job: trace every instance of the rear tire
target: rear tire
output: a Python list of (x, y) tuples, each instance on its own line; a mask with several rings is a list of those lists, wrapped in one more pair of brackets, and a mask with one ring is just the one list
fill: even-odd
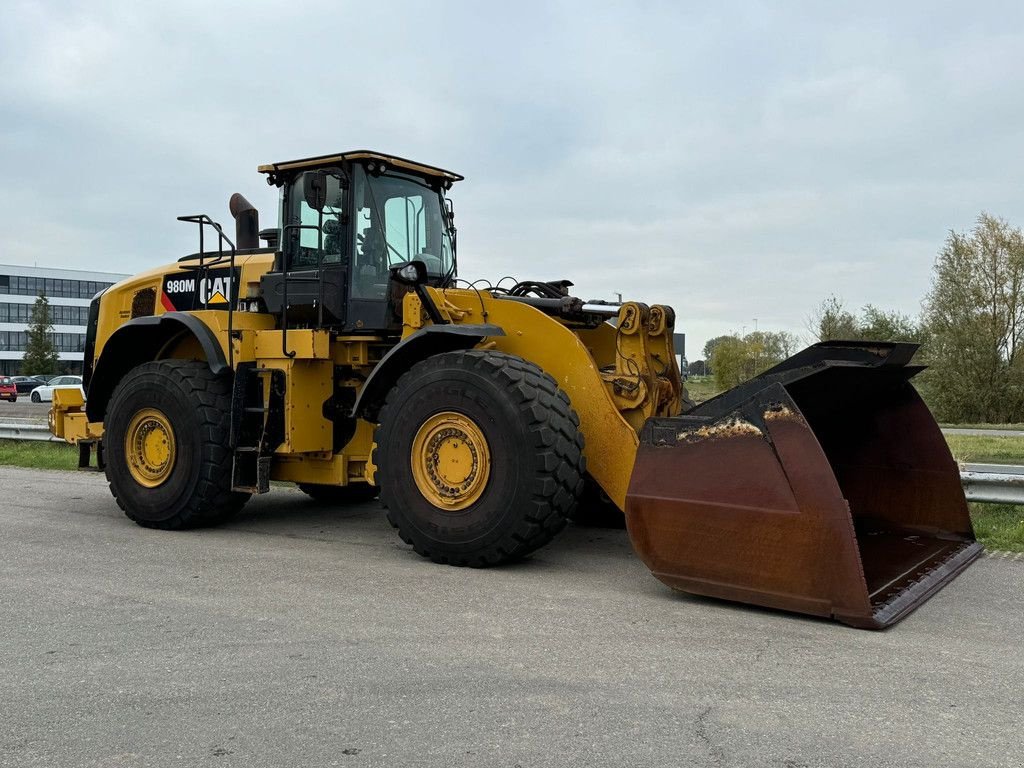
[(437, 355), (415, 365), (398, 380), (380, 413), (373, 454), (382, 501), (391, 523), (416, 552), (436, 562), (481, 567), (519, 559), (549, 542), (564, 527), (583, 488), (583, 436), (567, 395), (557, 387), (555, 380), (533, 364), (515, 356), (492, 351), (470, 350)]
[(322, 484), (298, 483), (298, 488), (318, 503), (340, 505), (363, 503), (371, 501), (379, 495), (379, 488), (365, 483), (352, 484), (345, 486), (337, 486)]
[(108, 402), (105, 430), (106, 475), (114, 498), (128, 517), (143, 527), (164, 529), (179, 529), (219, 524), (239, 511), (251, 495), (231, 491), (232, 453), (230, 446), (231, 378), (213, 374), (204, 361), (162, 360), (139, 365), (123, 377)]

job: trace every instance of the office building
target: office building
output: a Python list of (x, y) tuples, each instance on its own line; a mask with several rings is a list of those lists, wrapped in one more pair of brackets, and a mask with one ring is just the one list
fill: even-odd
[(0, 375), (34, 374), (39, 372), (21, 370), (33, 306), (38, 296), (45, 295), (49, 301), (53, 340), (58, 353), (60, 373), (81, 374), (89, 303), (95, 294), (127, 276), (113, 273), (17, 266), (0, 264)]

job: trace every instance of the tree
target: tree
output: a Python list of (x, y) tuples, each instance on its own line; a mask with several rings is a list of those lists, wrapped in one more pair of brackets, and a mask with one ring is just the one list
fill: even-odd
[(893, 341), (920, 341), (922, 336), (920, 327), (908, 316), (897, 311), (884, 311), (869, 304), (864, 307), (859, 323), (859, 338), (870, 340)]
[(1008, 422), (1024, 418), (1024, 355), (1021, 350), (1024, 339), (1024, 234), (1003, 220), (982, 212), (970, 233), (950, 232), (934, 264), (932, 285), (924, 303), (924, 323), (927, 336), (927, 361), (931, 366), (926, 380), (930, 403), (940, 419), (952, 421)]
[(786, 332), (777, 332), (755, 331), (744, 337), (744, 341), (748, 346), (753, 365), (751, 376), (779, 363), (796, 352), (799, 345), (799, 340), (794, 334)]
[(707, 343), (705, 350), (714, 342), (708, 359), (717, 387), (722, 390), (731, 388), (750, 377), (746, 374), (747, 362), (750, 357), (750, 350), (743, 340), (733, 335), (717, 337)]
[(696, 360), (688, 364), (688, 374), (691, 376), (703, 376), (707, 375), (707, 367), (704, 360)]
[(856, 317), (846, 309), (841, 299), (833, 295), (823, 301), (812, 313), (808, 322), (809, 331), (820, 341), (835, 340), (855, 340), (861, 338), (859, 325)]
[(780, 362), (795, 352), (800, 341), (792, 333), (778, 332), (755, 331), (741, 338), (734, 335), (724, 336), (713, 339), (712, 353), (708, 362), (717, 386), (721, 389), (726, 389), (748, 380)]
[(711, 366), (711, 360), (716, 347), (725, 340), (735, 338), (735, 336), (729, 335), (723, 335), (721, 336), (715, 337), (707, 341), (703, 349), (703, 355), (709, 367)]
[(833, 295), (823, 301), (811, 314), (808, 324), (812, 333), (819, 341), (838, 340), (909, 341), (919, 341), (923, 331), (910, 317), (897, 311), (887, 311), (870, 304), (864, 306), (859, 316), (847, 310), (842, 299)]
[(50, 375), (58, 373), (58, 367), (59, 361), (57, 352), (50, 334), (52, 327), (50, 316), (48, 299), (42, 295), (37, 298), (32, 310), (27, 337), (26, 349), (22, 365), (25, 373)]

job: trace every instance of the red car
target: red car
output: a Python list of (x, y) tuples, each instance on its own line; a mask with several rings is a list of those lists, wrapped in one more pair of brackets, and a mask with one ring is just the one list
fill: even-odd
[(11, 402), (16, 402), (18, 393), (16, 385), (12, 378), (5, 376), (0, 376), (0, 399), (7, 400)]

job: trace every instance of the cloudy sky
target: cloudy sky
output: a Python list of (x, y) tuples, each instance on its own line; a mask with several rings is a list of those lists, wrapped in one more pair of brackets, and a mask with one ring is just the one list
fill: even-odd
[(692, 360), (710, 336), (754, 327), (804, 332), (811, 309), (831, 293), (855, 307), (870, 303), (916, 315), (934, 257), (949, 229), (967, 229), (982, 209), (1024, 225), (1024, 11), (1019, 3), (676, 3), (570, 3), (230, 2), (82, 2), (5, 0), (0, 28), (0, 262), (136, 271), (194, 251), (195, 232), (174, 216), (205, 211), (228, 225), (227, 198), (239, 190), (262, 209), (264, 226), (275, 220), (276, 196), (254, 169), (260, 163), (359, 148), (380, 149), (462, 172), (468, 179), (455, 188), (462, 277), (571, 278), (583, 298), (612, 298), (613, 294), (676, 306)]

